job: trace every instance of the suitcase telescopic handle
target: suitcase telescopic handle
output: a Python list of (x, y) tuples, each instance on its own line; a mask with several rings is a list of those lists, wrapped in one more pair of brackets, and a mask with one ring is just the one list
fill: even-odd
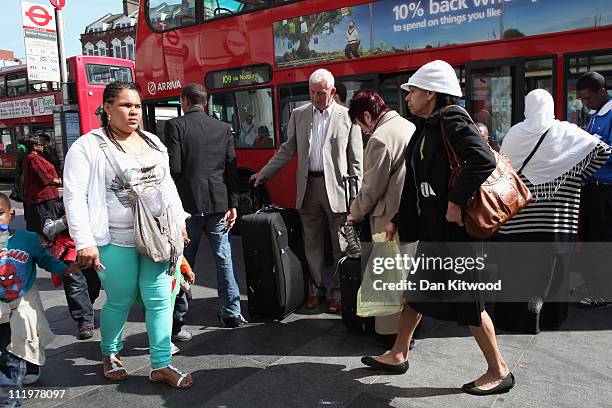
[(351, 183), (353, 183), (354, 191), (356, 197), (358, 190), (358, 176), (354, 175), (346, 175), (342, 177), (344, 189), (346, 209), (346, 213), (349, 214), (350, 212), (350, 195)]

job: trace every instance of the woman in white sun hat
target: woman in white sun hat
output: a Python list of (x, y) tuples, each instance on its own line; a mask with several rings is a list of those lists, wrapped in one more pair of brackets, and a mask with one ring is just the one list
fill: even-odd
[[(407, 91), (406, 101), (412, 114), (421, 118), (423, 123), (412, 138), (406, 153), (406, 178), (399, 212), (386, 228), (387, 235), (398, 231), (402, 242), (419, 241), (418, 253), (430, 257), (457, 257), (457, 251), (464, 257), (467, 245), (456, 244), (473, 241), (462, 225), (462, 209), (496, 167), (495, 158), (466, 111), (455, 105), (462, 94), (454, 69), (444, 61), (437, 60), (422, 66), (401, 88)], [(484, 308), (484, 302), (478, 293), (436, 291), (420, 292), (410, 291), (405, 294), (407, 302), (402, 312), (397, 338), (392, 349), (384, 355), (363, 357), (361, 362), (376, 369), (404, 374), (408, 369), (409, 345), (416, 326), (424, 315), (469, 327), (485, 358), (488, 368), (486, 373), (461, 388), (466, 392), (477, 395), (488, 395), (506, 392), (514, 385), (514, 379), (499, 350), (492, 321)], [(408, 279), (414, 282), (424, 279), (444, 282), (448, 279), (478, 280), (468, 272), (458, 275), (453, 271), (431, 269), (418, 271)], [(452, 149), (466, 162), (453, 186), (449, 188), (451, 173), (448, 158), (442, 136), (442, 126)]]

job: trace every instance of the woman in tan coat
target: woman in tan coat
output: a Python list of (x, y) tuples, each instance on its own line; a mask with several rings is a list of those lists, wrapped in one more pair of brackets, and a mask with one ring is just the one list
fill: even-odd
[[(372, 234), (385, 233), (385, 227), (398, 211), (406, 172), (405, 161), (405, 152), (415, 129), (414, 125), (389, 108), (379, 94), (372, 90), (359, 90), (350, 102), (349, 115), (354, 124), (359, 125), (364, 133), (371, 135), (365, 150), (365, 168), (360, 191), (351, 205), (349, 214), (347, 218), (347, 223), (356, 223), (369, 215)], [(392, 343), (397, 330), (400, 313), (375, 318), (375, 331), (384, 345), (388, 339)], [(395, 241), (399, 242), (398, 236)]]

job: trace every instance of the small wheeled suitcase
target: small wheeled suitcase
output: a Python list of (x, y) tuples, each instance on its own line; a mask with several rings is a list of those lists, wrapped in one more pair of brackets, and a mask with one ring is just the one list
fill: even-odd
[(361, 258), (352, 258), (345, 256), (338, 261), (337, 268), (339, 275), (341, 288), (342, 308), (342, 321), (349, 331), (371, 333), (373, 333), (375, 328), (375, 322), (373, 317), (369, 317), (365, 318), (357, 316), (357, 294), (362, 282)]
[[(342, 320), (349, 331), (360, 332), (373, 333), (375, 328), (375, 322), (373, 317), (364, 318), (360, 317), (356, 314), (357, 308), (357, 296), (362, 280), (361, 257), (351, 257), (347, 255), (340, 259), (336, 267), (336, 272), (339, 276), (341, 288), (342, 308)], [(349, 190), (353, 187), (356, 195), (357, 189), (357, 176), (343, 176), (347, 214), (349, 211)], [(361, 252), (361, 248), (351, 251), (357, 254)]]
[(306, 300), (305, 280), (301, 261), (290, 247), (290, 235), (286, 224), (282, 212), (291, 210), (283, 210), (270, 208), (259, 212), (243, 216), (241, 221), (242, 237), (247, 287), (249, 315), (254, 318), (269, 318), (282, 319), (300, 307)]

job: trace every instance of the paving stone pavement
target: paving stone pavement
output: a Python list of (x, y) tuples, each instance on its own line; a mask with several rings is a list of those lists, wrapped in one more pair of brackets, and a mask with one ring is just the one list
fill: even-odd
[[(57, 337), (49, 348), (39, 387), (67, 390), (64, 399), (56, 400), (38, 398), (25, 401), (26, 407), (227, 407), (236, 408), (271, 407), (348, 407), (352, 408), (405, 407), (612, 407), (612, 308), (587, 311), (570, 306), (570, 316), (559, 330), (543, 332), (536, 336), (499, 333), (500, 349), (517, 378), (517, 385), (511, 392), (498, 396), (476, 397), (461, 393), (460, 385), (479, 376), (485, 369), (485, 363), (469, 331), (453, 324), (425, 318), (417, 345), (410, 356), (410, 369), (405, 375), (386, 375), (364, 368), (359, 359), (361, 355), (376, 354), (382, 351), (370, 337), (347, 333), (338, 316), (301, 310), (281, 322), (255, 321), (236, 329), (220, 328), (216, 318), (216, 286), (214, 266), (207, 244), (203, 242), (196, 267), (197, 277), (187, 328), (194, 334), (193, 341), (177, 344), (181, 350), (174, 358), (173, 365), (193, 373), (194, 385), (188, 392), (148, 383), (149, 363), (143, 311), (137, 306), (133, 308), (124, 331), (125, 346), (122, 356), (130, 375), (127, 381), (112, 383), (105, 380), (101, 372), (98, 329), (93, 339), (80, 341), (75, 338), (76, 326), (69, 315), (63, 291), (52, 286), (48, 272), (40, 272), (38, 285), (50, 324)], [(240, 237), (233, 237), (235, 263), (241, 289), (246, 292)], [(98, 314), (104, 300), (104, 295), (95, 304)], [(15, 221), (16, 226), (23, 226), (22, 212)], [(243, 294), (243, 310), (247, 299)]]

